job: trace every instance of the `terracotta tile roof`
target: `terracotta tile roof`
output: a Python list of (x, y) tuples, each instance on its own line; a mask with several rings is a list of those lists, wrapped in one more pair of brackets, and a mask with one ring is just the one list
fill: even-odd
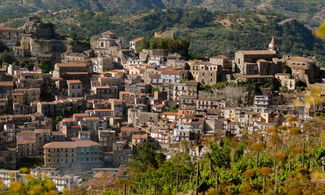
[(114, 110), (111, 109), (95, 109), (92, 111), (99, 112), (109, 112)]
[(83, 75), (88, 75), (88, 72), (66, 72), (66, 74), (71, 75), (80, 75), (85, 74)]
[(14, 86), (14, 82), (10, 81), (1, 81), (0, 84), (0, 86), (9, 86), (13, 87)]
[(71, 118), (64, 118), (63, 121), (68, 122), (72, 122), (76, 120), (72, 118)]
[(135, 94), (132, 92), (124, 91), (120, 91), (120, 94)]
[(87, 117), (85, 118), (84, 119), (84, 120), (89, 121), (98, 121), (99, 119), (99, 117)]
[(144, 39), (145, 38), (141, 37), (130, 41), (131, 42), (138, 42)]
[(153, 107), (159, 108), (163, 108), (163, 104), (160, 104)]
[(23, 132), (17, 133), (17, 140), (31, 140), (35, 139), (35, 132), (33, 131), (21, 131)]
[(136, 134), (132, 136), (132, 139), (148, 139), (148, 135), (146, 134)]
[(94, 88), (99, 89), (109, 89), (111, 87), (107, 85), (105, 86), (97, 86)]
[(178, 116), (180, 114), (176, 112), (163, 112), (165, 113), (161, 113), (161, 115), (171, 115)]
[(292, 69), (299, 70), (307, 70), (308, 68), (308, 67), (301, 65), (295, 65), (291, 67)]
[(288, 60), (289, 62), (292, 61), (305, 62), (309, 63), (313, 63), (315, 61), (313, 60), (308, 58), (300, 57), (292, 57)]
[(34, 132), (37, 133), (51, 133), (51, 130), (49, 129), (35, 129)]
[(109, 99), (109, 101), (114, 102), (122, 102), (122, 100), (120, 99)]
[(271, 41), (270, 44), (274, 44), (272, 45), (276, 44), (275, 37), (273, 36)]
[(24, 30), (15, 28), (7, 27), (0, 27), (0, 31), (17, 31), (24, 32), (22, 31)]
[(275, 55), (276, 53), (269, 50), (248, 50), (244, 51), (237, 51), (243, 53), (245, 55)]
[(140, 130), (134, 127), (127, 127), (123, 126), (125, 127), (121, 127), (121, 132), (127, 132), (134, 131), (138, 131)]
[(161, 74), (171, 74), (176, 75), (181, 74), (182, 71), (180, 70), (163, 70)]
[(39, 91), (42, 89), (38, 88), (30, 88), (28, 89), (15, 89), (16, 92), (31, 91)]
[(56, 63), (56, 66), (61, 67), (87, 67), (87, 64), (83, 63)]
[(82, 82), (79, 80), (67, 80), (67, 83), (72, 84), (78, 84)]
[(162, 77), (161, 76), (160, 74), (151, 74), (150, 73), (149, 78), (154, 78), (158, 79)]
[(17, 144), (19, 145), (24, 144), (35, 144), (36, 142), (36, 140), (35, 139), (31, 139), (29, 140), (17, 140)]
[(88, 141), (83, 141), (67, 142), (69, 141), (63, 142), (52, 142), (45, 145), (44, 146), (45, 149), (54, 148), (69, 148), (86, 147), (96, 146), (100, 146), (102, 145), (98, 143), (93, 141), (90, 141), (86, 140)]

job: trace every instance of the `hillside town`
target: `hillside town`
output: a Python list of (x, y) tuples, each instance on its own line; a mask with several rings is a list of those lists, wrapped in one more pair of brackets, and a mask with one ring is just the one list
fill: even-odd
[[(209, 149), (201, 144), (204, 140), (217, 139), (227, 136), (242, 137), (244, 131), (250, 133), (271, 128), (275, 128), (289, 123), (288, 115), (299, 119), (293, 126), (301, 127), (303, 122), (324, 112), (325, 90), (321, 91), (316, 97), (311, 89), (325, 89), (325, 71), (315, 58), (307, 58), (303, 56), (286, 56), (279, 51), (276, 37), (270, 37), (270, 42), (260, 50), (237, 51), (234, 55), (234, 59), (221, 55), (190, 60), (183, 52), (169, 52), (163, 49), (138, 49), (144, 39), (142, 37), (129, 41), (109, 30), (90, 38), (88, 48), (83, 42), (69, 38), (64, 38), (56, 34), (54, 25), (44, 22), (39, 18), (34, 16), (20, 29), (0, 27), (0, 41), (9, 49), (0, 54), (33, 65), (25, 68), (17, 63), (5, 63), (3, 57), (0, 76), (0, 178), (5, 184), (23, 177), (17, 170), (23, 160), (37, 158), (42, 159), (43, 165), (31, 168), (31, 173), (37, 175), (45, 173), (53, 180), (58, 190), (62, 192), (65, 187), (71, 190), (73, 185), (82, 184), (85, 172), (93, 177), (88, 181), (89, 185), (106, 174), (108, 183), (116, 178), (127, 178), (127, 166), (133, 155), (137, 155), (137, 147), (143, 143), (150, 142), (168, 158), (187, 149), (193, 159), (203, 155)], [(156, 32), (154, 37), (162, 39), (176, 39), (172, 31)], [(312, 101), (305, 103), (308, 93)], [(45, 72), (46, 66), (51, 67)]]

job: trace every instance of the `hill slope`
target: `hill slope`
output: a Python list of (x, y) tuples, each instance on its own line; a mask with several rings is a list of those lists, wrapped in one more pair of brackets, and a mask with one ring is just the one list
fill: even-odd
[[(204, 9), (194, 9), (186, 10), (175, 8), (173, 9), (127, 13), (118, 13), (109, 11), (101, 12), (73, 10), (52, 13), (48, 12), (42, 14), (42, 18), (46, 19), (56, 24), (58, 32), (62, 34), (73, 31), (77, 33), (79, 37), (83, 39), (87, 36), (91, 36), (105, 31), (110, 30), (129, 40), (138, 37), (143, 36), (149, 39), (153, 36), (154, 32), (169, 29), (173, 29), (178, 37), (185, 37), (191, 40), (190, 52), (204, 56), (224, 55), (232, 57), (236, 51), (241, 50), (262, 49), (266, 48), (272, 36), (276, 36), (279, 42), (279, 47), (282, 54), (291, 55), (307, 56), (311, 57), (316, 56), (321, 63), (325, 65), (325, 43), (315, 38), (310, 30), (297, 20), (289, 19), (285, 16), (273, 14), (268, 14), (251, 11), (235, 12), (236, 13), (223, 12), (214, 13)], [(23, 24), (24, 20), (15, 20), (11, 23), (7, 25), (15, 26)]]
[(24, 0), (22, 5), (20, 0), (12, 0), (8, 1), (0, 0), (0, 17), (16, 16), (20, 16), (25, 13), (31, 13), (37, 10), (63, 10), (61, 9), (79, 8), (88, 10), (99, 11), (109, 10), (114, 11), (125, 12), (148, 9), (159, 8), (170, 8), (174, 7), (187, 8), (199, 7), (208, 9), (214, 11), (235, 11), (252, 10), (283, 14), (297, 19), (310, 27), (316, 27), (323, 21), (325, 21), (325, 0)]

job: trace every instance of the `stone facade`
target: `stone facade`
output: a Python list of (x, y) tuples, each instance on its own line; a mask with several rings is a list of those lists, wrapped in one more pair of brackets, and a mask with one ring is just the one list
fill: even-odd
[(320, 81), (320, 75), (321, 75), (320, 71), (320, 67), (316, 66), (316, 61), (311, 59), (300, 57), (289, 57), (289, 59), (287, 61), (287, 65), (291, 68), (293, 77), (298, 80), (299, 80), (308, 84), (318, 82)]
[(101, 36), (92, 36), (90, 40), (91, 47), (94, 51), (97, 56), (116, 55), (117, 55), (117, 51), (114, 50), (119, 49), (127, 48), (126, 47), (126, 43), (124, 38), (122, 37), (118, 37), (113, 33), (110, 31), (106, 31), (101, 34)]
[(189, 61), (188, 63), (190, 67), (190, 72), (192, 75), (195, 81), (205, 85), (212, 85), (218, 82), (219, 80), (219, 75), (221, 72), (221, 66), (210, 62), (208, 62), (197, 60), (192, 60), (194, 61)]
[(20, 29), (11, 28), (7, 27), (0, 27), (0, 41), (6, 45), (8, 47), (13, 49), (16, 46), (20, 44), (20, 41), (24, 35), (24, 31)]

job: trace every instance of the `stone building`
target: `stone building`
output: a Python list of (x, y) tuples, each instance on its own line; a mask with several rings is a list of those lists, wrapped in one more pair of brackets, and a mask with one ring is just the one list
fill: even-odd
[(274, 37), (273, 36), (272, 40), (269, 45), (269, 50), (255, 50), (243, 51), (239, 51), (235, 53), (235, 61), (237, 70), (236, 71), (241, 73), (243, 75), (273, 75), (279, 72), (281, 72), (281, 66), (282, 64), (280, 60), (279, 61), (280, 56), (279, 54), (276, 46)]
[(16, 46), (20, 44), (20, 41), (24, 35), (24, 31), (22, 29), (18, 29), (7, 27), (0, 27), (0, 41), (6, 45), (8, 47), (13, 49)]
[(12, 98), (12, 94), (14, 86), (14, 82), (10, 81), (1, 81), (0, 84), (0, 98), (6, 98), (10, 99)]
[(277, 73), (275, 76), (275, 77), (281, 84), (281, 86), (285, 87), (289, 90), (295, 90), (296, 86), (296, 79), (290, 74), (281, 73)]
[(222, 55), (220, 56), (211, 57), (210, 59), (210, 62), (219, 66), (221, 66), (223, 71), (227, 73), (232, 73), (233, 71), (232, 63), (230, 59), (231, 58), (229, 58), (225, 56)]
[(91, 59), (90, 58), (90, 57), (84, 53), (77, 53), (69, 51), (65, 51), (67, 52), (61, 54), (61, 62), (64, 63), (83, 63)]
[(188, 77), (188, 71), (184, 70), (176, 70), (164, 69), (161, 73), (161, 78), (163, 83), (181, 83), (182, 81), (182, 79), (187, 79)]
[(103, 148), (103, 152), (109, 152), (113, 151), (113, 145), (115, 141), (116, 137), (116, 132), (111, 130), (99, 130), (98, 133), (98, 137), (99, 141), (101, 144)]
[(75, 98), (71, 98), (59, 100), (51, 102), (39, 102), (36, 104), (37, 112), (37, 113), (41, 113), (47, 116), (54, 117), (61, 115), (62, 111), (62, 109), (70, 107), (72, 108), (72, 112), (77, 113), (79, 113), (84, 112), (85, 108), (85, 101), (83, 98), (79, 97), (73, 97)]
[(173, 86), (173, 100), (175, 101), (179, 101), (181, 96), (192, 97), (197, 97), (198, 91), (198, 83), (194, 81), (187, 81), (186, 83), (182, 83), (176, 84)]
[(44, 166), (54, 168), (65, 168), (85, 170), (89, 170), (95, 167), (101, 167), (103, 158), (102, 153), (102, 147), (99, 143), (91, 141), (76, 141), (74, 142), (52, 142), (44, 145)]
[(85, 63), (57, 63), (56, 65), (55, 63), (54, 69), (53, 76), (58, 78), (62, 78), (62, 75), (66, 74), (70, 72), (90, 72), (90, 70), (87, 64)]
[(140, 46), (141, 41), (145, 38), (141, 37), (130, 41), (129, 45), (130, 46), (128, 47), (134, 51), (136, 51), (136, 48), (139, 44)]
[(113, 70), (115, 68), (115, 64), (119, 63), (118, 62), (118, 58), (117, 57), (113, 57), (109, 56), (110, 57), (101, 57), (93, 58), (91, 59), (93, 67), (93, 72), (101, 73), (108, 70)]
[(115, 55), (118, 53), (116, 53), (111, 49), (115, 47), (119, 49), (127, 48), (126, 47), (126, 43), (124, 38), (122, 37), (117, 37), (116, 34), (110, 31), (106, 31), (102, 33), (101, 36), (92, 36), (90, 40), (90, 43), (91, 47), (94, 51), (97, 56), (105, 56), (115, 54)]
[(219, 76), (221, 72), (221, 66), (213, 63), (211, 62), (207, 62), (199, 60), (192, 60), (194, 61), (189, 61), (188, 63), (190, 67), (190, 72), (192, 75), (195, 81), (205, 85), (212, 85), (216, 83), (220, 80), (219, 77)]
[(319, 82), (321, 77), (320, 69), (321, 68), (316, 65), (316, 61), (312, 59), (300, 57), (288, 57), (290, 58), (286, 61), (288, 66), (290, 67), (292, 71), (292, 75), (295, 79), (299, 80), (308, 84), (311, 83)]
[(17, 147), (16, 146), (17, 151), (17, 158), (21, 158), (29, 156), (36, 156), (43, 155), (43, 146), (51, 140), (51, 130), (49, 129), (36, 129), (33, 131), (23, 131), (19, 133), (17, 133), (17, 143), (16, 141)]
[(71, 97), (82, 97), (83, 93), (82, 86), (82, 84), (80, 80), (67, 80), (67, 88), (68, 96)]

